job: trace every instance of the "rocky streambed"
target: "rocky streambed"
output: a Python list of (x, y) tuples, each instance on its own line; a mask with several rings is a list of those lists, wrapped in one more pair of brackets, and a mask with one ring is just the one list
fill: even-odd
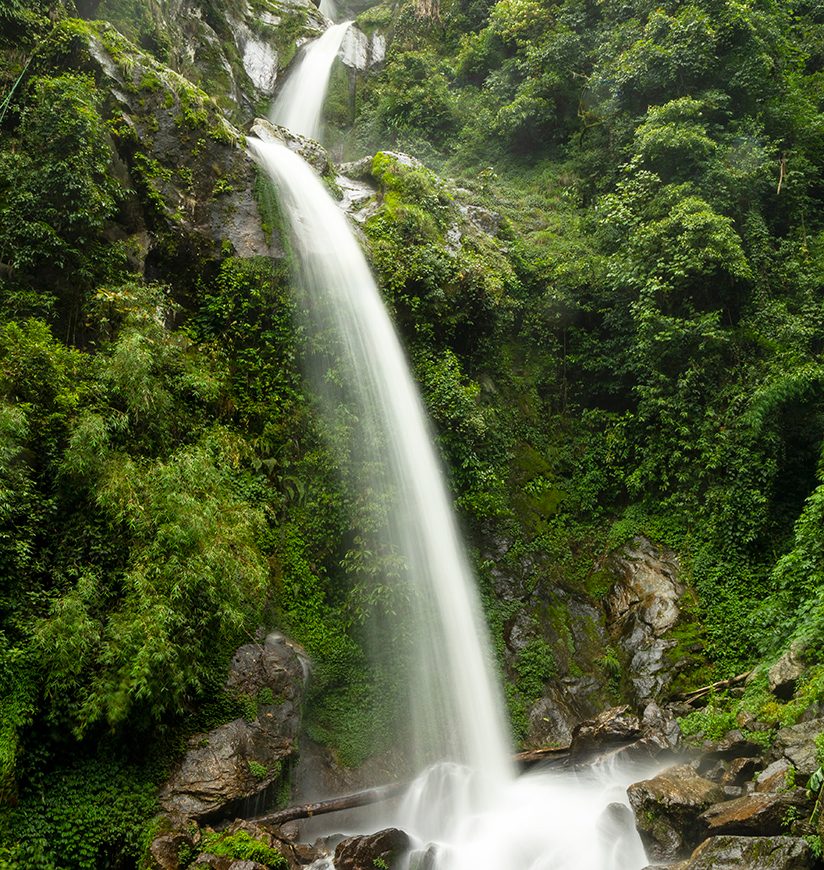
[[(803, 870), (822, 866), (813, 847), (821, 832), (815, 797), (805, 786), (817, 767), (815, 737), (824, 730), (824, 719), (812, 715), (797, 725), (770, 731), (764, 724), (748, 720), (719, 740), (685, 742), (675, 717), (685, 706), (663, 707), (651, 701), (639, 713), (626, 705), (609, 709), (574, 728), (569, 746), (520, 756), (522, 765), (542, 764), (586, 776), (593, 766), (618, 765), (658, 771), (631, 784), (627, 791), (632, 813), (623, 805), (610, 805), (604, 813), (604, 828), (635, 826), (642, 839), (652, 868), (672, 867), (683, 870), (730, 867), (757, 870)], [(228, 723), (190, 740), (189, 748), (161, 793), (164, 815), (160, 832), (149, 848), (149, 867), (158, 870), (208, 866), (222, 870), (259, 870), (266, 867), (303, 868), (328, 855), (339, 870), (380, 870), (394, 866), (412, 844), (406, 833), (393, 828), (358, 837), (329, 837), (311, 844), (300, 842), (300, 829), (296, 823), (275, 824), (260, 815), (285, 801), (297, 756), (301, 699), (309, 670), (300, 650), (280, 635), (271, 634), (260, 643), (247, 645), (236, 651), (226, 689), (255, 702), (257, 715)]]

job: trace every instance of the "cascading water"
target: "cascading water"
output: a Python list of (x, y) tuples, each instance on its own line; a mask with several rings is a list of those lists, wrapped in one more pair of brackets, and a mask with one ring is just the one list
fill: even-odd
[(319, 7), (319, 11), (327, 18), (333, 22), (337, 19), (338, 11), (334, 0), (321, 0)]
[(346, 33), (352, 22), (348, 21), (329, 27), (322, 36), (306, 47), (297, 67), (290, 75), (273, 105), (270, 117), (273, 123), (283, 126), (295, 133), (311, 138), (317, 138), (324, 98), (327, 91), (330, 69), (339, 51)]
[[(449, 500), (422, 405), (398, 339), (362, 251), (346, 219), (312, 169), (283, 143), (249, 138), (250, 151), (278, 188), (280, 205), (289, 230), (296, 263), (296, 280), (305, 292), (317, 334), (334, 332), (358, 423), (363, 465), (374, 470), (368, 482), (387, 522), (387, 548), (401, 563), (400, 573), (410, 584), (404, 628), (414, 642), (415, 660), (410, 666), (412, 735), (419, 775), (391, 820), (420, 841), (422, 850), (435, 843), (425, 866), (446, 870), (635, 870), (647, 862), (634, 828), (602, 814), (610, 803), (626, 803), (625, 785), (613, 775), (605, 782), (542, 774), (515, 777), (501, 699), (488, 652), (489, 644), (474, 583)], [(309, 49), (275, 104), (273, 120), (304, 135), (316, 136), (330, 69), (348, 24), (334, 26)]]

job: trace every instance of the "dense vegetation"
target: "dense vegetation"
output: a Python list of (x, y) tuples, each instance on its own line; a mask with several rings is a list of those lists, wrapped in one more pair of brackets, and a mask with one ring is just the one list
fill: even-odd
[[(778, 706), (755, 680), (744, 702), (758, 713), (788, 722), (824, 696), (824, 364), (824, 224), (824, 14), (815, 2), (768, 0), (459, 0), (427, 5), (403, 1), (361, 12), (360, 25), (391, 37), (385, 65), (357, 81), (354, 105), (342, 74), (328, 104), (335, 150), (353, 158), (389, 147), (409, 151), (453, 183), (380, 154), (369, 169), (382, 191), (381, 208), (365, 224), (373, 262), (401, 330), (436, 428), (474, 554), (519, 739), (527, 733), (526, 711), (553, 678), (587, 668), (601, 677), (605, 700), (621, 697), (621, 663), (610, 649), (594, 659), (571, 638), (569, 596), (594, 603), (607, 591), (595, 564), (601, 555), (639, 533), (672, 547), (681, 558), (692, 604), (682, 627), (682, 688), (770, 661), (796, 639), (811, 667), (795, 701)], [(184, 247), (164, 218), (163, 188), (173, 173), (140, 153), (89, 65), (75, 60), (74, 4), (0, 0), (0, 802), (0, 868), (135, 863), (156, 790), (187, 733), (238, 713), (220, 692), (230, 652), (261, 624), (282, 626), (307, 647), (317, 663), (307, 719), (310, 733), (351, 765), (389, 744), (396, 675), (367, 666), (363, 643), (374, 613), (389, 605), (384, 562), (365, 545), (354, 520), (368, 509), (336, 462), (347, 431), (321, 431), (299, 363), (319, 349), (306, 344), (294, 320), (286, 263)], [(171, 47), (139, 4), (107, 2), (96, 10), (166, 63)], [(449, 245), (459, 186), (499, 224), (497, 239), (470, 233), (456, 256)], [(182, 90), (180, 128), (205, 123), (202, 94)], [(506, 625), (527, 611), (533, 635), (522, 650), (507, 650)], [(140, 259), (132, 214), (141, 208), (159, 256)], [(144, 75), (143, 95), (163, 94), (160, 77)]]

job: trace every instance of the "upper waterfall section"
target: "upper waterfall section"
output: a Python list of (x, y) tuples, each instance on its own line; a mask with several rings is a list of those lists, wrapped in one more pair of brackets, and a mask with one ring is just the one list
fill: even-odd
[(306, 47), (298, 64), (291, 72), (272, 109), (270, 117), (273, 122), (301, 135), (315, 139), (319, 138), (323, 105), (328, 86), (331, 67), (340, 50), (345, 36), (352, 22), (347, 21), (332, 26), (319, 38)]

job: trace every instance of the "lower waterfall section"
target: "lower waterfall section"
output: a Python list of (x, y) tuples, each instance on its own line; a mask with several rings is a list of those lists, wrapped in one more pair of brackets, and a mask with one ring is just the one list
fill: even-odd
[[(303, 292), (314, 332), (335, 344), (342, 368), (333, 377), (343, 381), (358, 431), (364, 467), (372, 469), (370, 477), (360, 482), (379, 506), (390, 540), (384, 542), (399, 565), (392, 580), (403, 585), (405, 606), (395, 630), (410, 642), (399, 647), (400, 654), (408, 655), (409, 709), (412, 764), (420, 773), (396, 811), (375, 821), (404, 828), (418, 845), (409, 856), (409, 870), (639, 870), (647, 862), (627, 804), (625, 786), (640, 777), (637, 768), (625, 775), (607, 767), (584, 774), (541, 772), (515, 777), (501, 698), (491, 662), (488, 639), (475, 586), (435, 452), (424, 409), (392, 323), (353, 231), (313, 170), (284, 144), (249, 138), (249, 148), (276, 188), (291, 241), (296, 281)], [(316, 375), (316, 388), (323, 396), (326, 372)]]

